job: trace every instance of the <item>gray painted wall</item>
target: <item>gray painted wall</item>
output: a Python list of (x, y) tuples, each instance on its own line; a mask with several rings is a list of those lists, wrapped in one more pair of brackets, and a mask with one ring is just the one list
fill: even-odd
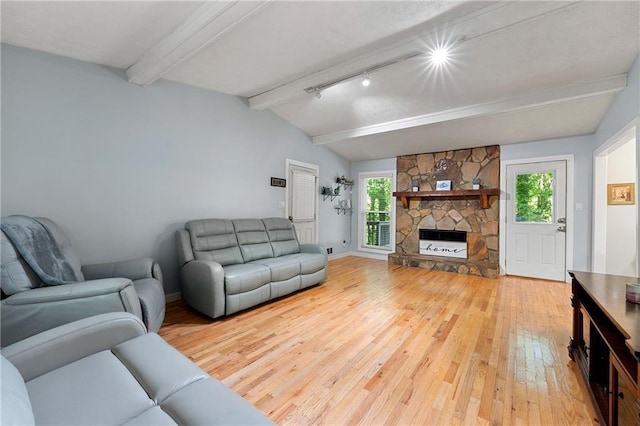
[(627, 82), (627, 86), (623, 92), (616, 95), (612, 103), (601, 122), (596, 132), (596, 146), (599, 147), (607, 142), (613, 136), (635, 118), (640, 117), (640, 54), (634, 62), (628, 73)]
[[(570, 154), (574, 154), (574, 180), (575, 184), (574, 193), (575, 206), (566, 206), (574, 209), (574, 234), (573, 269), (590, 271), (591, 263), (591, 218), (592, 192), (592, 162), (595, 139), (593, 135), (575, 137), (555, 139), (525, 143), (506, 145), (501, 146), (501, 157), (502, 161)], [(582, 204), (582, 210), (576, 210), (576, 204)]]
[[(635, 119), (640, 119), (640, 54), (635, 60), (628, 74), (627, 83), (627, 88), (621, 93), (616, 96), (597, 130), (595, 135), (596, 141), (596, 146), (599, 148), (606, 144), (613, 136)], [(635, 176), (637, 198), (636, 205), (636, 233), (640, 228), (640, 186), (638, 184), (640, 177), (640, 129), (636, 126), (636, 150)], [(640, 253), (640, 235), (636, 236), (638, 242), (637, 253)]]
[[(165, 291), (170, 294), (179, 290), (174, 232), (190, 219), (284, 216), (284, 210), (278, 207), (278, 201), (285, 199), (285, 189), (270, 187), (270, 176), (284, 177), (286, 157), (320, 166), (320, 184), (349, 173), (349, 162), (326, 147), (314, 146), (306, 135), (269, 111), (252, 111), (241, 98), (161, 80), (147, 89), (129, 84), (123, 71), (2, 44), (1, 215), (20, 214), (50, 217), (64, 229), (79, 252), (84, 264), (151, 256), (159, 260), (165, 276)], [(322, 244), (334, 247), (334, 253), (342, 250), (342, 241), (349, 238), (349, 223), (319, 197), (319, 239)]]

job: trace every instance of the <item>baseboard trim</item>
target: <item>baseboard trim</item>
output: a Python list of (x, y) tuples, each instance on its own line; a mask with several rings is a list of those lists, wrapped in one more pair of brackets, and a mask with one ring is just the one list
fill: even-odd
[(167, 294), (165, 295), (165, 299), (166, 303), (168, 303), (176, 301), (181, 300), (181, 292), (177, 292), (175, 293)]
[(353, 254), (350, 252), (341, 252), (343, 253), (339, 253), (328, 255), (329, 260), (336, 259), (349, 256)]
[(355, 251), (349, 251), (351, 252), (346, 252), (332, 255), (328, 255), (330, 260), (349, 256), (353, 256), (381, 260), (388, 261), (387, 254), (382, 254), (365, 252)]

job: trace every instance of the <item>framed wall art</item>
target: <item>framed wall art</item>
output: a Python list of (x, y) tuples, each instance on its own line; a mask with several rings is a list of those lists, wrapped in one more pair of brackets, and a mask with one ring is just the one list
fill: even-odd
[(613, 184), (607, 184), (607, 197), (609, 205), (631, 205), (635, 204), (635, 183), (617, 183)]
[(451, 180), (441, 180), (436, 182), (436, 191), (450, 191), (451, 189)]

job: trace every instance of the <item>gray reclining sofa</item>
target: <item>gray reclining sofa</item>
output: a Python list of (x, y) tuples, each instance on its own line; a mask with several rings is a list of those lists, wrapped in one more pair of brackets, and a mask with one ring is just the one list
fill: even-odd
[(263, 219), (212, 219), (194, 220), (186, 223), (184, 230), (178, 230), (176, 234), (181, 283), (182, 298), (193, 308), (213, 318), (231, 314), (325, 281), (328, 273), (328, 259), (325, 249), (317, 244), (299, 244), (292, 223), (284, 218), (267, 218)]
[(76, 283), (46, 286), (16, 249), (14, 245), (4, 232), (0, 232), (0, 286), (3, 298), (1, 304), (1, 346), (5, 346), (45, 330), (89, 316), (116, 311), (130, 312), (141, 318), (149, 330), (154, 332), (160, 330), (165, 314), (165, 298), (160, 267), (154, 260), (149, 258), (89, 265), (81, 265), (80, 259), (68, 238), (56, 223), (46, 218), (33, 218), (46, 229), (80, 280)]
[(0, 425), (54, 424), (59, 425), (164, 425), (187, 424), (213, 425), (224, 424), (260, 425), (273, 423), (251, 404), (203, 371), (154, 333), (147, 334), (144, 324), (135, 316), (127, 313), (109, 313), (87, 318), (48, 330), (2, 349), (0, 358), (2, 377)]

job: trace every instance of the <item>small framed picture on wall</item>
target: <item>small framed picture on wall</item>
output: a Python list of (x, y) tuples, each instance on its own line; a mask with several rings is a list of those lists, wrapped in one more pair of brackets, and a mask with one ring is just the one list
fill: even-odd
[(635, 204), (635, 183), (617, 183), (613, 184), (607, 184), (608, 204), (611, 205), (631, 205)]

